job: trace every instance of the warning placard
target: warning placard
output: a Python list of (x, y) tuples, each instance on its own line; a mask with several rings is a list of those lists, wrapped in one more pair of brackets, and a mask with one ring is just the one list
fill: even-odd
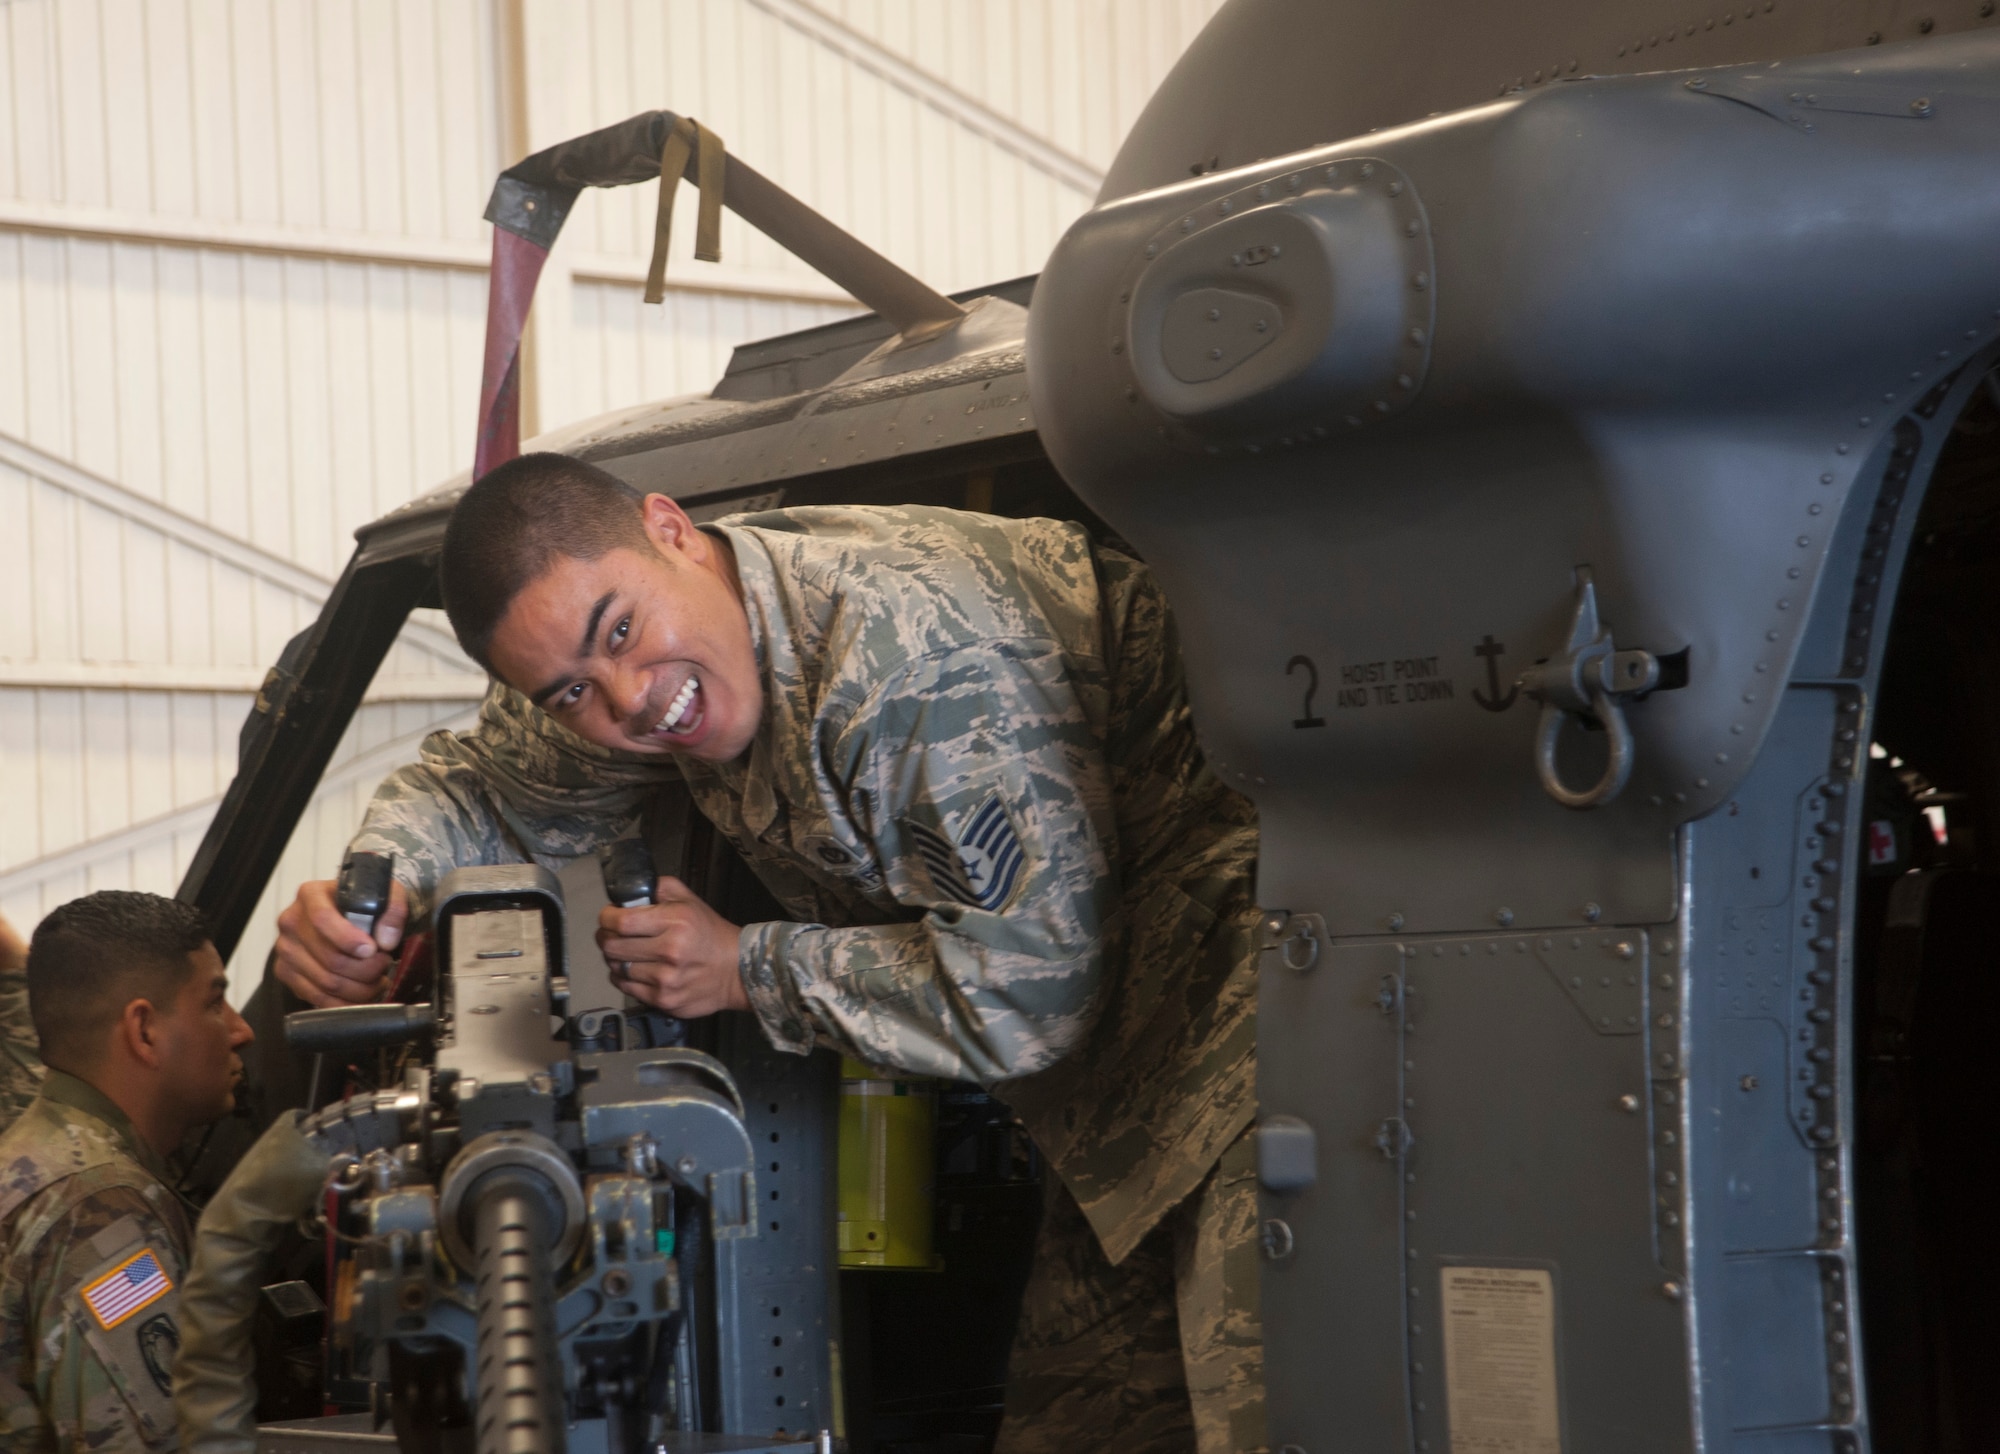
[(1552, 1275), (1546, 1269), (1446, 1266), (1441, 1269), (1448, 1413), (1452, 1454), (1561, 1454), (1555, 1350), (1555, 1304)]

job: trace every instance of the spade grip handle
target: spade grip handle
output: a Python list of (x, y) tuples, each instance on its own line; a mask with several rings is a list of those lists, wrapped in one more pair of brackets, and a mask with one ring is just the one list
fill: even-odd
[(615, 907), (626, 908), (655, 902), (657, 876), (649, 848), (642, 838), (629, 838), (609, 845), (600, 851), (600, 861), (607, 898)]
[(328, 1007), (294, 1012), (284, 1017), (286, 1044), (296, 1050), (336, 1054), (404, 1042), (431, 1033), (435, 1027), (435, 1012), (432, 1005), (391, 1003)]
[(391, 903), (393, 857), (369, 852), (350, 852), (343, 861), (335, 891), (336, 906), (349, 922), (374, 938), (376, 925)]

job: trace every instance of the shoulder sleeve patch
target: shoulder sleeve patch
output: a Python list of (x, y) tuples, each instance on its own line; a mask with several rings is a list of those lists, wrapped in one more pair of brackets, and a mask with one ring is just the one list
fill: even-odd
[(84, 1335), (97, 1366), (83, 1368), (79, 1375), (83, 1391), (81, 1417), (91, 1436), (86, 1442), (93, 1448), (137, 1448), (131, 1440), (118, 1437), (126, 1427), (137, 1433), (144, 1448), (165, 1450), (173, 1444), (172, 1375), (180, 1344), (177, 1295), (169, 1293), (109, 1330), (85, 1322)]
[(150, 1247), (145, 1247), (81, 1288), (81, 1298), (100, 1327), (107, 1330), (116, 1327), (166, 1296), (174, 1289), (160, 1258)]
[(148, 1374), (157, 1390), (165, 1397), (172, 1397), (172, 1371), (180, 1346), (180, 1337), (176, 1323), (170, 1313), (156, 1311), (137, 1327), (135, 1338)]

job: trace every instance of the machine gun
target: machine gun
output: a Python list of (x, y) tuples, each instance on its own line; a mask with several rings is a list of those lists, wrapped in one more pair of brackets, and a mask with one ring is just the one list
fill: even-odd
[[(317, 1055), (428, 1040), (394, 1088), (350, 1096), (297, 1122), (274, 1130), (218, 1195), (216, 1225), (227, 1228), (243, 1206), (282, 1183), (306, 1194), (330, 1241), (330, 1364), (377, 1389), (374, 1413), (338, 1421), (343, 1446), (367, 1434), (408, 1451), (478, 1450), (486, 1454), (635, 1454), (639, 1449), (777, 1451), (831, 1449), (830, 1436), (793, 1442), (707, 1433), (702, 1391), (715, 1352), (714, 1245), (757, 1236), (756, 1173), (743, 1098), (719, 1059), (673, 1043), (678, 1024), (640, 1008), (570, 1006), (561, 885), (544, 868), (530, 865), (462, 868), (443, 879), (435, 912), (437, 972), (430, 1002), (304, 1010), (287, 1018), (287, 1042)], [(240, 1247), (218, 1253), (206, 1223), (187, 1291), (195, 1386), (228, 1332), (202, 1309), (256, 1295)], [(339, 896), (341, 911), (368, 929), (386, 904), (387, 860), (345, 866)], [(606, 890), (626, 905), (650, 898), (651, 866), (641, 843), (605, 855)], [(293, 1449), (332, 1429), (294, 1423), (262, 1432)]]

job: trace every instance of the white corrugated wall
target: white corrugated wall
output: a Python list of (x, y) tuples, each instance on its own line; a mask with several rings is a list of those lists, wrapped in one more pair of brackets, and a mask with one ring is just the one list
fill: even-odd
[[(757, 168), (942, 289), (1029, 274), (1089, 199), (1125, 128), (1219, 0), (7, 0), (0, 4), (0, 694), (0, 907), (24, 929), (62, 898), (100, 886), (172, 889), (232, 773), (237, 733), (257, 681), (342, 568), (355, 527), (441, 482), (469, 462), (484, 307), (485, 195), (504, 160), (656, 105), (696, 115)], [(587, 195), (554, 253), (536, 307), (526, 403), (531, 428), (710, 386), (737, 342), (830, 321), (853, 304), (760, 236), (727, 218), (720, 266), (691, 260), (691, 226), (680, 228), (665, 306), (640, 302), (656, 192), (651, 186)], [(373, 783), (436, 723), (463, 720), (480, 683), (436, 620), (408, 630), (287, 855), (278, 889), (331, 869)], [(271, 935), (264, 913), (236, 957), (239, 989), (253, 983)]]

